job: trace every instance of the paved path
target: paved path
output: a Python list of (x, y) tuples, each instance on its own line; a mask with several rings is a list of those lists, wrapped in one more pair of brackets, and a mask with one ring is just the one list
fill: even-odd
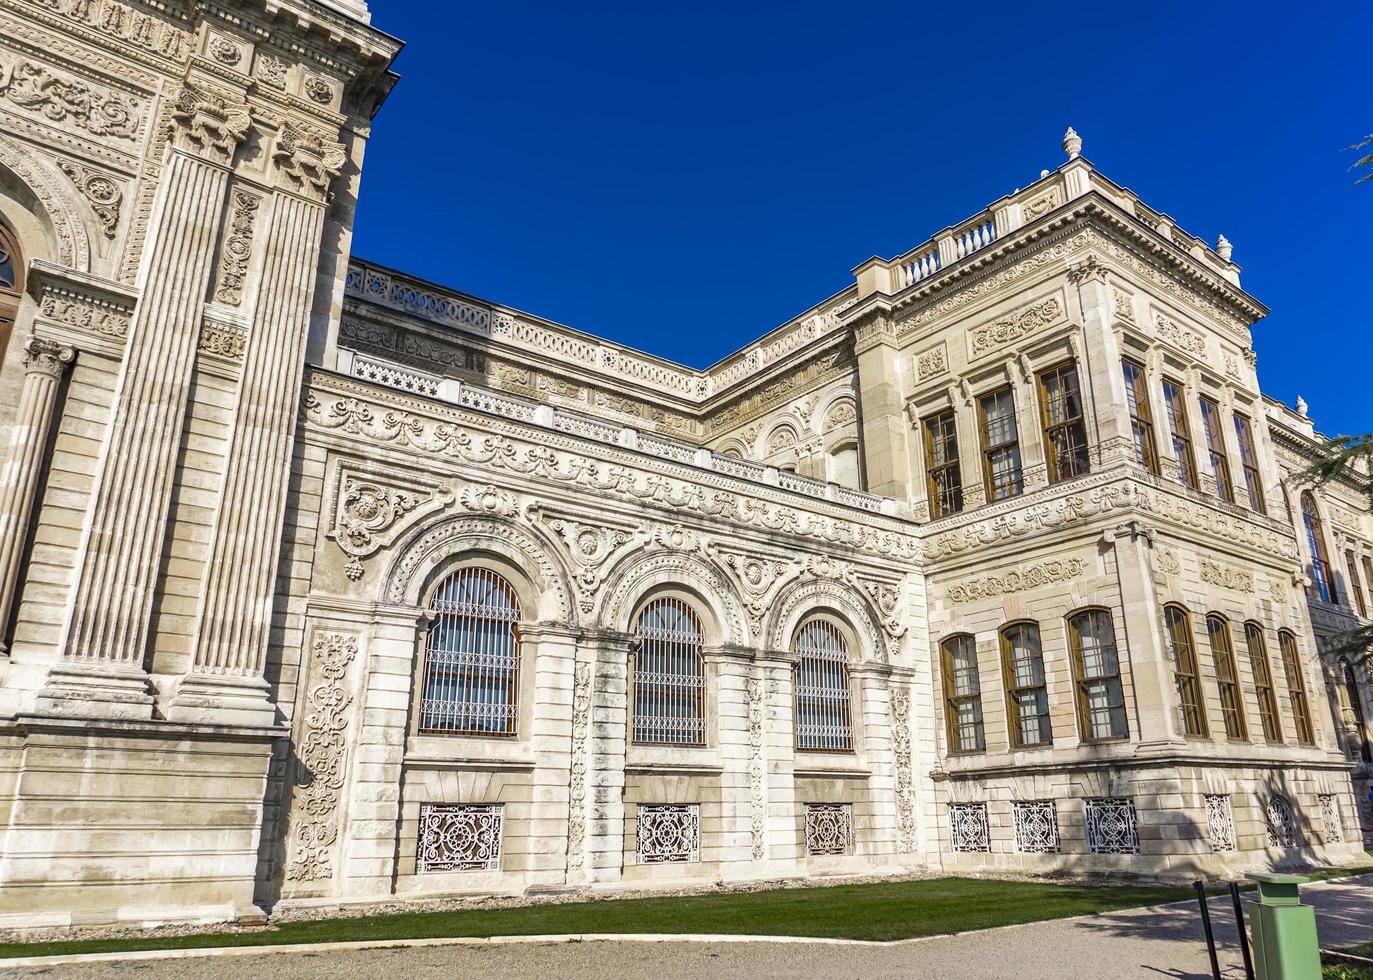
[[(725, 975), (765, 980), (801, 977), (866, 980), (881, 978), (1006, 978), (1012, 980), (1211, 978), (1195, 905), (1154, 907), (884, 946), (754, 943), (603, 942), (436, 947), (324, 953), (310, 952), (96, 964), (0, 971), (0, 976), (47, 977), (57, 980), (129, 976), (144, 980), (254, 980), (260, 976), (293, 980), (344, 980), (352, 977), (451, 980), (456, 976), (476, 976), (486, 980), (556, 977), (560, 980), (611, 980), (617, 978), (712, 980)], [(1373, 941), (1373, 875), (1355, 879), (1315, 884), (1302, 889), (1308, 902), (1316, 906), (1323, 946)], [(1226, 978), (1244, 977), (1228, 898), (1211, 900), (1222, 952), (1221, 961)]]

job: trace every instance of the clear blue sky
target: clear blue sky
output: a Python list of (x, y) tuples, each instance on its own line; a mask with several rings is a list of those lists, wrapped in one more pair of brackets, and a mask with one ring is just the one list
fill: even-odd
[(1062, 130), (1074, 125), (1096, 167), (1209, 242), (1221, 231), (1233, 242), (1246, 288), (1275, 311), (1254, 331), (1265, 392), (1291, 403), (1300, 392), (1327, 433), (1373, 430), (1369, 293), (1373, 286), (1373, 184), (1354, 189), (1345, 147), (1373, 129), (1373, 5), (1352, 2), (1256, 3), (591, 3), (372, 0), (373, 24), (409, 42), (396, 65), (403, 78), (377, 119), (364, 174), (356, 254), (701, 368), (852, 281), (848, 270), (871, 254), (893, 256), (1060, 163)]

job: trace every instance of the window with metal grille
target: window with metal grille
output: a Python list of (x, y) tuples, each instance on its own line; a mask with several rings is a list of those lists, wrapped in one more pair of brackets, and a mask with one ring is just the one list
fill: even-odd
[(1082, 738), (1087, 741), (1129, 737), (1113, 625), (1110, 613), (1101, 609), (1091, 609), (1074, 614), (1068, 619), (1070, 644), (1075, 675), (1077, 704)]
[(1279, 631), (1280, 656), (1282, 660), (1288, 691), (1289, 703), (1296, 729), (1298, 742), (1302, 744), (1313, 744), (1314, 737), (1304, 676), (1301, 668), (1299, 650), (1295, 634), (1287, 630)]
[(1320, 794), (1317, 798), (1322, 815), (1323, 833), (1326, 843), (1338, 843), (1343, 842), (1344, 838), (1343, 826), (1340, 809), (1337, 797), (1333, 794)]
[(1227, 737), (1234, 739), (1247, 739), (1247, 725), (1242, 705), (1238, 674), (1228, 620), (1214, 613), (1207, 616), (1207, 629), (1215, 664), (1222, 716)]
[(643, 864), (672, 863), (694, 863), (700, 861), (700, 821), (699, 804), (667, 804), (657, 805), (639, 804), (636, 815), (636, 838), (638, 861)]
[(1017, 851), (1023, 853), (1057, 853), (1060, 849), (1055, 803), (1051, 800), (1045, 801), (1012, 802)]
[(1096, 798), (1084, 800), (1084, 814), (1086, 835), (1089, 853), (1098, 854), (1135, 854), (1139, 852), (1139, 841), (1136, 811), (1132, 800), (1119, 798)]
[(982, 397), (979, 401), (979, 413), (982, 433), (984, 465), (984, 482), (988, 501), (995, 501), (1019, 495), (1023, 491), (1022, 468), (1015, 412), (1014, 396), (1011, 388), (1007, 387)]
[(986, 803), (949, 803), (952, 851), (963, 853), (989, 852), (989, 830)]
[(939, 517), (962, 511), (963, 503), (955, 416), (953, 410), (946, 410), (924, 420), (923, 424), (929, 503), (932, 517)]
[(696, 613), (686, 602), (675, 597), (660, 597), (649, 602), (639, 614), (635, 630), (638, 640), (634, 668), (633, 713), (633, 738), (637, 744), (705, 745), (704, 695), (705, 681), (702, 655), (703, 631)]
[(795, 743), (797, 750), (847, 752), (853, 749), (847, 645), (843, 634), (837, 625), (825, 619), (812, 619), (798, 628), (794, 642), (794, 651), (800, 658), (794, 673), (795, 699)]
[(1038, 624), (1021, 622), (1007, 625), (1000, 632), (1003, 667), (1007, 695), (1010, 735), (1013, 747), (1022, 748), (1052, 744), (1052, 732), (1048, 706), (1046, 681)]
[(852, 804), (806, 804), (804, 814), (804, 836), (807, 853), (812, 855), (845, 854), (851, 850), (853, 843)]
[(1129, 359), (1122, 359), (1122, 367), (1137, 462), (1153, 473), (1159, 473), (1152, 417), (1150, 409), (1146, 374), (1143, 365)]
[(1282, 742), (1281, 726), (1271, 669), (1262, 628), (1260, 624), (1251, 621), (1245, 624), (1246, 644), (1249, 656), (1264, 737), (1270, 742)]
[(1289, 802), (1286, 797), (1280, 794), (1274, 794), (1263, 804), (1269, 847), (1296, 847), (1296, 829), (1294, 816)]
[(1162, 389), (1166, 413), (1169, 424), (1173, 450), (1177, 465), (1177, 477), (1180, 482), (1194, 489), (1199, 487), (1193, 452), (1185, 398), (1181, 385), (1165, 377), (1162, 382)]
[(1348, 583), (1348, 591), (1353, 599), (1353, 606), (1357, 609), (1360, 616), (1367, 617), (1367, 608), (1364, 597), (1354, 552), (1347, 549), (1346, 556)]
[(1228, 458), (1224, 444), (1221, 423), (1221, 411), (1217, 402), (1205, 395), (1199, 399), (1210, 465), (1216, 481), (1216, 493), (1218, 498), (1226, 502), (1233, 502), (1234, 497)]
[(499, 870), (503, 804), (445, 805), (425, 804), (420, 807), (417, 872)]
[(1334, 602), (1336, 594), (1321, 520), (1318, 513), (1313, 495), (1308, 491), (1301, 493), (1300, 502), (1304, 528), (1311, 559), (1311, 572), (1312, 584), (1309, 590), (1312, 595), (1327, 603)]
[(1267, 514), (1257, 455), (1254, 443), (1251, 423), (1249, 418), (1239, 413), (1235, 413), (1234, 422), (1249, 506), (1254, 511), (1261, 514)]
[(950, 750), (956, 752), (983, 751), (985, 745), (979, 672), (974, 638), (970, 635), (962, 634), (946, 638), (942, 643), (946, 717)]
[(1213, 850), (1217, 852), (1234, 851), (1237, 847), (1231, 801), (1228, 795), (1206, 795), (1204, 799), (1207, 818), (1209, 837)]
[(1050, 482), (1056, 482), (1087, 474), (1090, 470), (1084, 408), (1075, 363), (1069, 362), (1041, 373), (1038, 377), (1041, 414)]
[(1171, 652), (1181, 723), (1184, 734), (1192, 736), (1206, 736), (1207, 728), (1194, 647), (1190, 616), (1184, 608), (1175, 604), (1164, 606), (1164, 617)]
[(419, 730), (424, 733), (496, 736), (515, 735), (518, 711), (517, 696), (519, 657), (519, 601), (511, 584), (489, 568), (467, 567), (452, 573), (436, 588), (430, 601), (431, 621), (426, 635), (422, 697)]

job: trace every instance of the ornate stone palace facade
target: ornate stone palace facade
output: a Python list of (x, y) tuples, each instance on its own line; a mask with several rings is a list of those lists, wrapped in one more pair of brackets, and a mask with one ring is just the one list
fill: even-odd
[(1366, 479), (1305, 491), (1288, 480), (1319, 444), (1310, 420), (1261, 394), (1249, 331), (1266, 310), (1242, 288), (1228, 242), (1213, 249), (1093, 169), (1070, 130), (1063, 165), (897, 258), (864, 261), (851, 285), (702, 372), (350, 257), (350, 232), (370, 120), (390, 90), (397, 42), (371, 26), (362, 0), (0, 0), (0, 803), (0, 926), (230, 918), (260, 907), (569, 888), (606, 889), (926, 868), (1191, 875), (1356, 856), (1368, 770), (1368, 678), (1321, 653), (1321, 638), (1367, 619), (1373, 536)]

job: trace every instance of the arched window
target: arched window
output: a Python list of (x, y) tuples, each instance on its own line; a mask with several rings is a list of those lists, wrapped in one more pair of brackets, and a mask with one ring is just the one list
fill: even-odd
[(451, 574), (437, 586), (429, 603), (432, 616), (426, 638), (422, 697), (419, 730), (424, 733), (500, 736), (516, 734), (518, 709), (517, 698), (520, 604), (510, 583), (489, 568), (465, 567)]
[(983, 751), (985, 744), (979, 672), (974, 638), (966, 633), (946, 638), (941, 645), (944, 683), (946, 724), (951, 752)]
[(699, 618), (687, 603), (675, 597), (661, 597), (648, 602), (639, 615), (635, 630), (638, 641), (635, 659), (633, 703), (633, 740), (640, 744), (704, 745), (704, 669), (702, 655), (703, 633)]
[(1175, 604), (1164, 606), (1164, 615), (1172, 659), (1181, 722), (1184, 734), (1192, 736), (1204, 736), (1208, 733), (1193, 640), (1190, 616), (1184, 608)]
[(1314, 737), (1304, 676), (1301, 668), (1299, 651), (1295, 634), (1287, 630), (1281, 630), (1279, 634), (1280, 655), (1282, 660), (1288, 691), (1288, 696), (1298, 741), (1303, 744), (1314, 744)]
[(1341, 708), (1348, 711), (1347, 723), (1353, 730), (1354, 743), (1351, 747), (1355, 756), (1365, 762), (1373, 762), (1373, 752), (1371, 752), (1359, 690), (1354, 669), (1347, 659), (1342, 659), (1340, 663), (1341, 681), (1344, 689)]
[(1020, 622), (1006, 625), (1000, 632), (1003, 669), (1007, 694), (1009, 730), (1012, 747), (1020, 748), (1052, 745), (1052, 730), (1048, 707), (1047, 691), (1039, 628), (1036, 623)]
[(1233, 739), (1247, 739), (1247, 727), (1242, 705), (1238, 674), (1228, 620), (1216, 613), (1207, 616), (1207, 628), (1215, 663), (1222, 715), (1227, 736)]
[(1245, 624), (1246, 644), (1253, 674), (1256, 694), (1264, 736), (1267, 741), (1275, 743), (1282, 741), (1281, 726), (1274, 689), (1273, 679), (1262, 628), (1259, 624), (1251, 621)]
[(804, 623), (797, 631), (794, 642), (794, 651), (800, 658), (795, 669), (795, 745), (798, 750), (846, 752), (853, 749), (847, 643), (841, 630), (833, 622), (817, 618)]
[(1113, 624), (1110, 613), (1101, 609), (1089, 609), (1072, 615), (1067, 622), (1075, 677), (1077, 706), (1083, 741), (1088, 741), (1129, 737)]
[(24, 284), (23, 279), (24, 266), (15, 238), (4, 225), (0, 225), (0, 362), (2, 362), (12, 335)]
[(1301, 493), (1300, 502), (1304, 529), (1312, 562), (1311, 570), (1312, 584), (1311, 588), (1313, 595), (1326, 602), (1334, 602), (1336, 594), (1332, 576), (1332, 570), (1326, 548), (1323, 529), (1313, 496), (1309, 490)]

